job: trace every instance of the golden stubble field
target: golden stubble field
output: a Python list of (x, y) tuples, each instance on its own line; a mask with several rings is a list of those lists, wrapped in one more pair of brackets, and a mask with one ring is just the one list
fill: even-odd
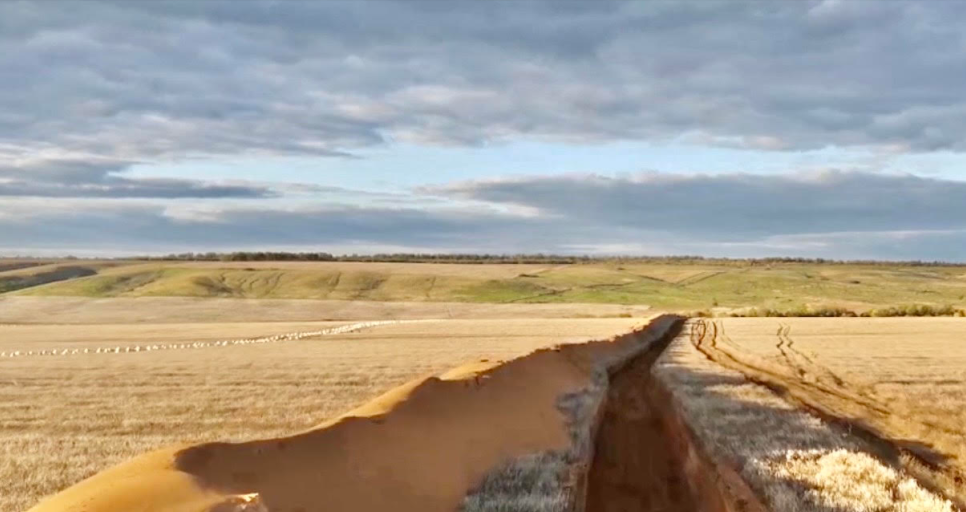
[(0, 295), (0, 324), (42, 324), (175, 323), (220, 323), (350, 321), (377, 319), (397, 319), (582, 318), (639, 317), (649, 315), (651, 308), (646, 305), (596, 304), (569, 303), (523, 304), (383, 301), (351, 300), (258, 299), (171, 297), (105, 298), (93, 299), (82, 297), (37, 297)]
[[(808, 318), (767, 319), (748, 319), (737, 318), (724, 320), (727, 335), (741, 349), (769, 360), (775, 364), (794, 367), (807, 373), (814, 367), (813, 381), (819, 382), (840, 380), (843, 385), (862, 395), (873, 397), (897, 413), (909, 410), (923, 424), (943, 425), (961, 433), (966, 433), (966, 319), (954, 318), (812, 319)], [(784, 325), (786, 330), (785, 341), (779, 348), (777, 330)], [(956, 443), (966, 450), (966, 436)], [(926, 428), (917, 435), (929, 435), (930, 428)], [(966, 451), (960, 453), (962, 460), (966, 464)]]
[[(14, 323), (0, 324), (0, 352), (110, 348), (206, 342), (331, 329), (365, 319), (443, 318), (372, 327), (356, 332), (269, 343), (155, 351), (0, 358), (0, 510), (23, 511), (44, 497), (124, 459), (162, 446), (217, 440), (233, 441), (293, 434), (319, 424), (412, 379), (441, 372), (468, 361), (510, 359), (550, 345), (606, 338), (641, 324), (643, 318), (561, 318), (615, 313), (578, 305), (426, 305), (346, 302), (333, 310), (328, 303), (199, 300), (174, 298), (140, 299), (18, 299)], [(799, 318), (719, 318), (717, 343), (702, 348), (720, 360), (713, 363), (683, 334), (657, 362), (655, 372), (681, 404), (687, 420), (717, 458), (731, 462), (773, 510), (838, 512), (857, 510), (953, 511), (943, 497), (963, 500), (957, 477), (963, 471), (966, 404), (966, 319), (946, 318), (811, 319)], [(301, 307), (286, 321), (264, 321), (293, 305)], [(877, 439), (863, 439), (849, 424), (871, 431)], [(760, 383), (785, 387), (786, 395), (777, 394)], [(337, 321), (303, 321), (334, 317)]]
[[(22, 511), (44, 497), (124, 459), (165, 445), (216, 440), (241, 440), (289, 434), (314, 426), (413, 378), (444, 371), (469, 360), (507, 360), (546, 346), (610, 337), (642, 323), (642, 319), (527, 319), (447, 320), (377, 326), (352, 333), (273, 343), (131, 353), (24, 357), (0, 360), (0, 510)], [(328, 328), (341, 323), (244, 324), (86, 325), (0, 325), (0, 351), (29, 347), (89, 347), (220, 339)]]
[(966, 497), (963, 484), (966, 464), (966, 320), (955, 318), (835, 318), (731, 318), (714, 321), (691, 321), (705, 326), (689, 340), (678, 340), (665, 356), (663, 371), (668, 384), (679, 393), (693, 423), (712, 446), (736, 459), (750, 481), (759, 483), (759, 492), (782, 503), (797, 500), (793, 510), (951, 510), (925, 497), (902, 494), (914, 488), (907, 477), (914, 476), (923, 487), (949, 498), (961, 507)]

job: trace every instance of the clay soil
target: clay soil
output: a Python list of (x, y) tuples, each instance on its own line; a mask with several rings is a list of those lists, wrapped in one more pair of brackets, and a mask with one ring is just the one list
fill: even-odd
[(613, 377), (597, 437), (595, 454), (588, 480), (586, 512), (688, 511), (699, 510), (689, 487), (683, 464), (684, 457), (669, 440), (673, 433), (667, 431), (669, 422), (663, 416), (668, 413), (652, 402), (653, 393), (648, 391), (654, 384), (650, 371), (652, 365), (673, 336), (668, 336), (662, 343), (638, 357)]

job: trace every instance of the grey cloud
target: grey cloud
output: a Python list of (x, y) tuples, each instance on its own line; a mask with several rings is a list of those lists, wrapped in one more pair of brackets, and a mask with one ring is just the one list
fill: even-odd
[(716, 254), (741, 256), (756, 255), (770, 255), (785, 256), (791, 254), (804, 257), (820, 257), (838, 259), (856, 259), (860, 260), (883, 259), (910, 261), (916, 260), (966, 262), (966, 229), (959, 230), (852, 232), (789, 236), (775, 236), (752, 242), (733, 244), (719, 244)]
[(147, 178), (126, 178), (121, 175), (135, 162), (70, 160), (54, 159), (47, 160), (35, 158), (26, 162), (15, 165), (0, 165), (0, 196), (16, 197), (101, 198), (264, 198), (279, 195), (265, 185), (212, 183), (198, 180)]
[(450, 211), (428, 211), (409, 208), (366, 208), (334, 207), (296, 211), (275, 209), (236, 208), (193, 214), (170, 215), (165, 208), (147, 204), (105, 208), (85, 203), (70, 212), (60, 211), (40, 214), (29, 219), (16, 216), (0, 217), (0, 246), (8, 250), (19, 249), (71, 248), (136, 247), (146, 251), (186, 250), (290, 246), (316, 246), (358, 244), (371, 246), (378, 245), (423, 246), (435, 248), (469, 246), (496, 248), (490, 243), (501, 243), (506, 240), (487, 240), (484, 235), (510, 231), (518, 219), (489, 213)]
[(758, 237), (799, 234), (823, 234), (848, 231), (871, 232), (925, 230), (966, 229), (966, 182), (924, 178), (908, 175), (890, 175), (856, 172), (827, 171), (822, 173), (765, 176), (746, 174), (697, 175), (644, 174), (622, 178), (594, 176), (563, 176), (469, 182), (423, 190), (428, 193), (494, 203), (528, 207), (565, 222), (577, 222), (608, 226), (638, 227), (702, 237), (707, 240), (740, 241)]
[[(31, 159), (7, 157), (0, 155), (0, 179), (19, 179), (43, 182), (54, 182), (62, 184), (86, 183), (102, 181), (111, 175), (122, 172), (135, 162), (89, 159), (64, 159), (36, 157)], [(13, 163), (6, 163), (12, 160), (20, 160)]]
[(65, 185), (56, 183), (44, 183), (25, 181), (0, 182), (0, 196), (73, 198), (74, 197), (99, 198), (157, 198), (161, 199), (190, 198), (258, 198), (272, 197), (277, 195), (265, 186), (230, 185), (214, 184), (196, 181), (172, 179), (129, 179), (115, 178), (96, 183), (86, 183)]
[[(784, 177), (644, 175), (626, 179), (567, 177), (459, 184), (432, 191), (442, 197), (538, 209), (540, 218), (447, 209), (435, 198), (384, 197), (364, 208), (291, 212), (267, 209), (219, 210), (209, 218), (175, 218), (154, 204), (125, 211), (93, 209), (85, 202), (69, 213), (49, 205), (77, 198), (194, 198), (214, 208), (218, 198), (260, 198), (289, 193), (339, 196), (341, 192), (245, 184), (135, 178), (124, 174), (130, 165), (228, 155), (305, 155), (346, 158), (370, 147), (403, 142), (440, 145), (483, 145), (526, 139), (589, 143), (625, 140), (658, 142), (673, 140), (781, 151), (864, 145), (895, 152), (966, 151), (966, 97), (962, 93), (966, 66), (965, 2), (789, 2), (265, 2), (250, 0), (197, 2), (0, 2), (0, 242), (25, 248), (58, 244), (178, 248), (350, 243), (411, 245), (447, 249), (570, 251), (577, 247), (636, 247), (644, 240), (662, 240), (661, 252), (807, 253), (835, 257), (836, 251), (885, 257), (922, 250), (922, 257), (966, 258), (962, 235), (966, 198), (963, 183), (899, 176), (844, 173)], [(35, 203), (34, 225), (11, 214), (13, 202), (26, 196), (60, 200)]]
[(145, 160), (207, 154), (265, 153), (346, 156), (361, 148), (398, 141), (432, 144), (476, 145), (523, 137), (583, 142), (618, 140), (662, 141), (682, 137), (702, 143), (785, 150), (837, 146), (885, 145), (917, 151), (966, 150), (966, 99), (962, 95), (966, 37), (959, 27), (966, 5), (959, 2), (653, 2), (643, 3), (479, 2), (252, 2), (167, 2), (3, 3), (0, 8), (0, 141), (30, 149), (45, 145), (106, 158)]
[[(127, 203), (67, 200), (55, 210), (36, 209), (29, 203), (0, 204), (0, 252), (15, 253), (56, 249), (157, 252), (283, 248), (287, 250), (351, 247), (361, 252), (386, 247), (441, 251), (664, 254), (698, 254), (710, 256), (799, 256), (832, 258), (949, 260), (966, 262), (966, 183), (899, 176), (829, 172), (823, 174), (767, 177), (746, 175), (690, 176), (641, 175), (620, 179), (589, 176), (464, 183), (420, 192), (445, 197), (448, 201), (419, 203), (419, 195), (399, 205), (353, 207), (330, 204), (324, 207), (222, 206), (218, 201), (201, 201), (184, 211), (149, 202)], [(506, 208), (521, 204), (525, 209)]]

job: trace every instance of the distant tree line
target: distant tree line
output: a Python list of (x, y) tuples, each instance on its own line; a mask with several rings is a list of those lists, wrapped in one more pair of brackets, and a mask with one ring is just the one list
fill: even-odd
[(567, 264), (597, 261), (599, 259), (588, 256), (564, 256), (541, 254), (498, 255), (486, 254), (448, 254), (426, 253), (400, 253), (335, 255), (324, 252), (261, 252), (201, 253), (183, 253), (152, 257), (140, 257), (135, 259), (154, 261), (325, 261), (364, 262), (412, 262), (435, 263), (544, 263)]
[(211, 252), (201, 253), (183, 253), (154, 257), (139, 257), (134, 259), (169, 261), (337, 261), (336, 257), (329, 253), (321, 252), (271, 252), (259, 251), (257, 252), (242, 252), (220, 253)]
[(332, 261), (357, 262), (460, 263), (498, 263), (513, 264), (528, 263), (543, 264), (622, 263), (707, 264), (743, 266), (765, 266), (779, 264), (868, 265), (883, 266), (895, 265), (918, 266), (966, 266), (966, 263), (956, 263), (937, 261), (920, 261), (841, 260), (818, 258), (780, 257), (758, 258), (711, 258), (691, 255), (671, 256), (612, 256), (560, 255), (540, 253), (514, 254), (483, 254), (417, 253), (390, 253), (335, 255), (325, 252), (290, 252), (260, 251), (254, 252), (240, 251), (227, 253), (208, 252), (202, 253), (186, 253), (130, 258), (121, 258), (154, 261)]
[(40, 262), (61, 260), (98, 259), (157, 261), (332, 261), (357, 262), (460, 263), (494, 263), (517, 264), (521, 263), (550, 264), (613, 263), (619, 264), (654, 263), (687, 265), (694, 264), (706, 264), (736, 266), (766, 266), (778, 264), (865, 265), (873, 266), (966, 267), (966, 262), (954, 262), (911, 260), (903, 261), (865, 260), (842, 260), (818, 258), (784, 257), (750, 258), (719, 258), (690, 255), (666, 256), (613, 256), (561, 255), (542, 253), (500, 254), (445, 253), (389, 253), (336, 255), (326, 252), (240, 251), (226, 253), (212, 252), (190, 252), (157, 256), (145, 256), (106, 258), (78, 258), (74, 256), (53, 257), (23, 256), (18, 255), (0, 256), (0, 259), (25, 260)]

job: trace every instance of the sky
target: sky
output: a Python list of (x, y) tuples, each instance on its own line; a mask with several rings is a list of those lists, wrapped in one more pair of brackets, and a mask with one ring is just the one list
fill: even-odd
[(664, 2), (554, 1), (247, 1), (63, 2), (0, 2), (0, 255), (114, 256), (236, 250), (326, 251), (335, 253), (440, 252), (816, 257), (840, 259), (937, 260), (966, 262), (966, 36), (966, 3), (841, 0), (781, 2), (700, 0)]

